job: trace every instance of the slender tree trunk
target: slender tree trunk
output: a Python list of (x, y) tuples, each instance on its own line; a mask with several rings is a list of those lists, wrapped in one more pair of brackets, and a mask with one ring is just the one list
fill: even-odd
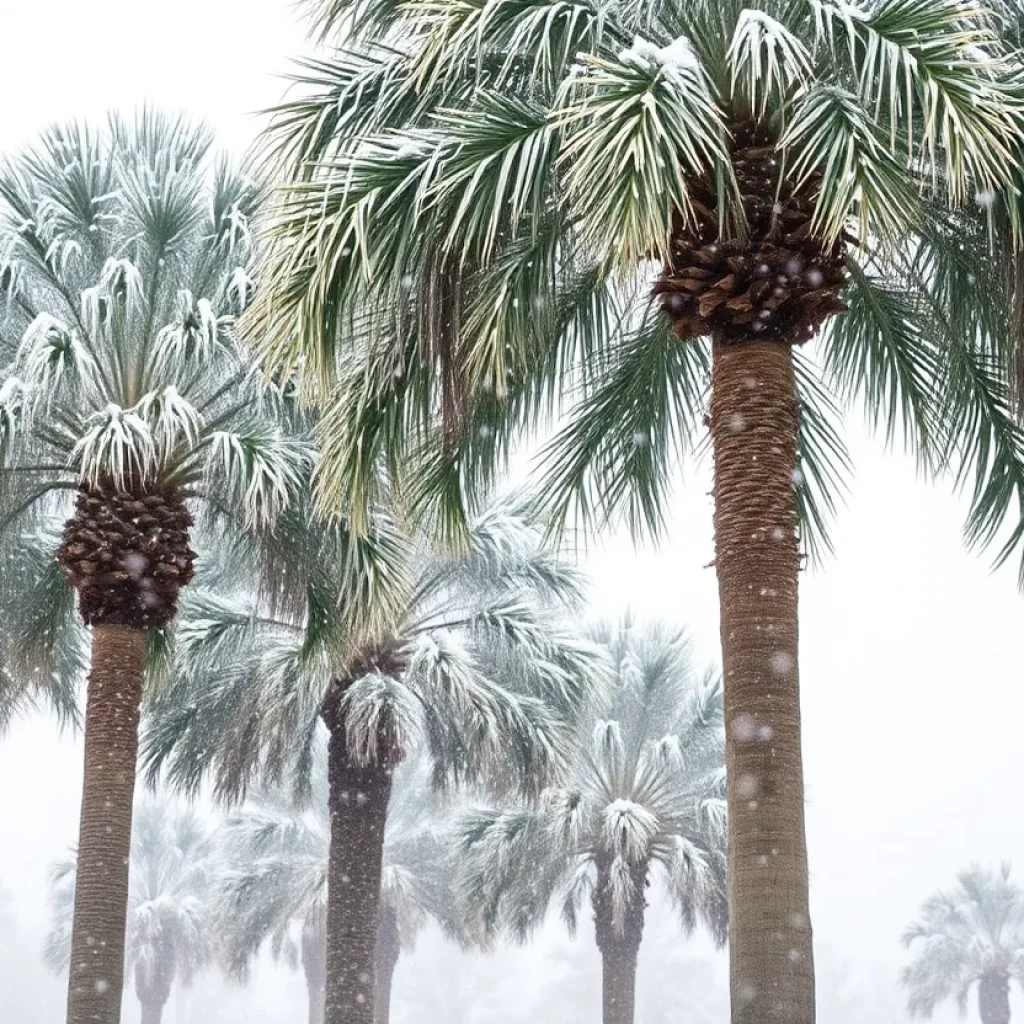
[(323, 1024), (324, 1017), (326, 964), (326, 939), (322, 921), (315, 925), (307, 923), (303, 930), (301, 942), (301, 955), (308, 995), (308, 1024)]
[(164, 1004), (157, 1001), (141, 1002), (141, 1024), (161, 1024)]
[(979, 1004), (979, 1013), (982, 1024), (1010, 1024), (1011, 1016), (1009, 997), (1010, 986), (1008, 977), (1004, 972), (995, 971), (985, 975), (980, 979), (978, 996)]
[(592, 898), (594, 912), (596, 941), (602, 958), (602, 990), (603, 1024), (633, 1024), (635, 1015), (635, 984), (638, 955), (642, 937), (646, 905), (645, 894), (647, 865), (637, 865), (632, 868), (633, 895), (624, 910), (621, 920), (617, 922), (609, 872), (610, 865), (599, 857), (597, 865), (597, 877)]
[(385, 827), (392, 782), (390, 768), (381, 764), (359, 765), (348, 754), (343, 717), (324, 713), (331, 732), (329, 747), (329, 803), (331, 815), (331, 837), (328, 876), (326, 987), (325, 1024), (374, 1024), (375, 952)]
[(146, 648), (145, 630), (124, 625), (98, 625), (93, 627), (91, 670), (88, 685), (85, 731), (84, 776), (77, 861), (67, 1014), (67, 1024), (115, 1024), (119, 1022), (123, 983), (124, 945), (128, 892), (128, 871), (139, 720)]
[(376, 960), (376, 1000), (375, 1004), (376, 1024), (390, 1024), (390, 1010), (394, 973), (401, 954), (401, 946), (396, 913), (392, 906), (381, 905), (379, 913)]
[(635, 984), (637, 965), (637, 952), (622, 948), (602, 953), (602, 988), (603, 1024), (634, 1024), (635, 1002)]
[(815, 1002), (812, 937), (809, 913), (798, 673), (798, 584), (799, 558), (795, 485), (800, 481), (795, 461), (799, 418), (790, 347), (777, 343), (726, 345), (715, 342), (711, 426), (715, 463), (715, 530), (727, 739), (732, 1024), (814, 1024)]

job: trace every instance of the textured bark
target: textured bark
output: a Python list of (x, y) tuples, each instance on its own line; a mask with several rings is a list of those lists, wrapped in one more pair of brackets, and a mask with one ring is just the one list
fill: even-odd
[(992, 971), (982, 977), (979, 984), (979, 1013), (982, 1024), (1009, 1024), (1011, 1017), (1009, 997), (1010, 986), (1008, 974), (1000, 971)]
[(308, 1024), (323, 1024), (324, 1018), (326, 963), (326, 939), (321, 921), (319, 926), (307, 924), (303, 929), (301, 944), (301, 957), (308, 995)]
[(164, 1004), (157, 1002), (145, 1002), (141, 1004), (141, 1024), (161, 1024)]
[(144, 629), (121, 625), (97, 625), (93, 630), (91, 670), (88, 685), (85, 731), (84, 776), (79, 835), (67, 1013), (67, 1024), (119, 1024), (123, 983), (124, 943), (128, 893), (128, 861), (130, 848), (138, 730), (146, 646)]
[(715, 342), (711, 423), (715, 463), (715, 530), (727, 739), (732, 1024), (814, 1024), (815, 1004), (812, 939), (809, 914), (798, 674), (798, 583), (799, 559), (795, 487), (798, 414), (790, 346), (773, 343), (726, 345)]
[(597, 866), (597, 878), (592, 898), (594, 912), (596, 941), (602, 958), (602, 999), (604, 1024), (633, 1024), (635, 1013), (635, 984), (638, 954), (642, 938), (646, 905), (645, 894), (647, 865), (638, 865), (632, 868), (634, 897), (626, 908), (621, 922), (616, 923), (607, 863), (599, 860)]
[(343, 715), (325, 708), (323, 716), (331, 732), (329, 746), (329, 801), (331, 817), (328, 894), (325, 1024), (374, 1024), (376, 932), (381, 883), (385, 825), (391, 790), (391, 768), (383, 764), (362, 765), (355, 762), (348, 751)]
[(377, 935), (375, 1012), (376, 1024), (390, 1024), (390, 1010), (394, 973), (401, 954), (401, 945), (396, 913), (392, 906), (380, 906)]

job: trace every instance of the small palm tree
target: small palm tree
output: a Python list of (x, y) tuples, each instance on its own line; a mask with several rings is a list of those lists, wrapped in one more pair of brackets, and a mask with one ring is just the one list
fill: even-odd
[[(252, 296), (248, 226), (259, 194), (252, 181), (209, 158), (211, 135), (182, 119), (145, 112), (132, 122), (113, 117), (106, 132), (77, 124), (54, 129), (0, 171), (0, 478), (0, 525), (6, 545), (36, 546), (46, 581), (54, 589), (53, 560), (58, 559), (77, 594), (81, 617), (91, 629), (92, 650), (85, 723), (85, 764), (68, 1005), (68, 1024), (117, 1024), (119, 1010), (138, 723), (146, 656), (176, 612), (179, 592), (192, 579), (195, 554), (190, 545), (194, 503), (204, 498), (219, 515), (238, 514), (255, 523), (273, 519), (306, 458), (304, 446), (283, 436), (273, 416), (276, 399), (254, 376), (234, 332), (234, 321)], [(55, 613), (72, 605), (69, 598), (35, 616), (41, 631), (17, 642), (45, 648), (68, 646)], [(51, 528), (66, 519), (62, 537)]]
[(977, 985), (979, 1014), (982, 1024), (1010, 1024), (1009, 992), (1011, 979), (1024, 984), (1024, 892), (1010, 880), (1010, 866), (1005, 864), (993, 872), (975, 866), (959, 874), (954, 891), (934, 895), (923, 904), (920, 917), (905, 933), (903, 942), (915, 951), (915, 960), (902, 971), (902, 981), (908, 992), (911, 1015), (929, 1018), (940, 1003), (954, 998), (961, 1013), (965, 1015), (971, 990)]
[[(134, 978), (135, 992), (141, 1007), (141, 1024), (159, 1024), (175, 982), (187, 986), (211, 958), (210, 927), (208, 911), (211, 850), (206, 832), (193, 812), (170, 809), (166, 803), (150, 798), (136, 808), (132, 837), (125, 959), (126, 974)], [(76, 876), (76, 857), (57, 863), (51, 874), (51, 907), (52, 923), (45, 950), (46, 962), (55, 970), (67, 969), (72, 954), (72, 925)], [(121, 989), (115, 992), (120, 1003)]]
[[(515, 0), (317, 1), (310, 5), (324, 34), (349, 33), (341, 55), (309, 66), (303, 97), (284, 107), (274, 136), (285, 185), (270, 225), (269, 285), (253, 310), (270, 366), (301, 369), (302, 384), (323, 407), (322, 496), (360, 511), (373, 493), (379, 458), (402, 471), (404, 491), (441, 505), (451, 523), (523, 437), (557, 424), (542, 453), (539, 493), (563, 521), (575, 510), (598, 524), (623, 516), (634, 530), (663, 528), (673, 470), (696, 446), (702, 423), (710, 428), (729, 772), (732, 992), (736, 1024), (812, 1024), (815, 1005), (799, 721), (797, 599), (801, 555), (818, 553), (848, 465), (831, 391), (862, 404), (889, 438), (901, 431), (923, 462), (971, 483), (970, 540), (987, 543), (1011, 523), (1004, 559), (1024, 545), (1015, 517), (1024, 492), (1024, 437), (1013, 415), (1006, 361), (1016, 346), (1007, 315), (1003, 253), (989, 248), (989, 221), (1019, 221), (1013, 185), (1021, 145), (1022, 75), (1000, 40), (998, 14), (982, 0)], [(761, 799), (745, 800), (736, 780), (758, 778)], [(817, 335), (821, 345), (809, 360), (798, 347)]]
[[(302, 966), (309, 994), (309, 1021), (314, 1024), (324, 1021), (327, 891), (330, 842), (326, 757), (317, 757), (309, 809), (303, 813), (277, 791), (256, 796), (221, 828), (221, 847), (226, 863), (217, 884), (221, 942), (229, 974), (244, 977), (252, 958), (267, 941), (274, 956)], [(413, 947), (417, 934), (428, 920), (439, 921), (450, 936), (460, 934), (453, 891), (450, 885), (444, 836), (430, 806), (427, 776), (413, 765), (396, 770), (385, 835), (376, 958), (376, 1023), (388, 1024), (392, 979), (401, 951)], [(300, 936), (298, 944), (293, 939), (297, 926)]]
[[(717, 942), (724, 943), (727, 923), (724, 752), (720, 682), (716, 678), (694, 679), (683, 633), (660, 626), (640, 627), (627, 623), (602, 634), (616, 670), (610, 707), (596, 703), (583, 718), (589, 730), (581, 732), (567, 781), (543, 793), (538, 805), (469, 812), (461, 823), (462, 897), (488, 930), (503, 925), (522, 940), (542, 921), (551, 903), (557, 901), (568, 927), (574, 931), (581, 902), (589, 894), (594, 913), (596, 939), (603, 963), (604, 1024), (633, 1024), (636, 971), (644, 924), (647, 887), (660, 875), (688, 933), (702, 920)], [(748, 800), (758, 796), (752, 783)]]
[[(341, 522), (319, 523), (298, 507), (287, 515), (275, 535), (269, 575), (273, 584), (266, 599), (251, 581), (238, 578), (237, 598), (196, 593), (177, 634), (179, 665), (176, 680), (153, 710), (143, 755), (154, 775), (164, 769), (169, 783), (194, 792), (208, 773), (222, 797), (238, 797), (251, 779), (292, 783), (307, 797), (320, 721), (330, 732), (327, 761), (330, 844), (327, 911), (326, 1020), (329, 1024), (373, 1024), (385, 837), (394, 770), (411, 754), (422, 751), (437, 785), (489, 782), (499, 787), (531, 791), (542, 785), (560, 763), (562, 732), (598, 664), (590, 646), (571, 637), (559, 624), (567, 602), (571, 607), (581, 588), (577, 573), (540, 549), (537, 534), (521, 516), (499, 505), (472, 523), (467, 549), (456, 555), (432, 552), (422, 540), (406, 543), (382, 514), (367, 538), (355, 539)], [(350, 630), (348, 612), (367, 606), (382, 587), (392, 587), (404, 600), (370, 632)]]

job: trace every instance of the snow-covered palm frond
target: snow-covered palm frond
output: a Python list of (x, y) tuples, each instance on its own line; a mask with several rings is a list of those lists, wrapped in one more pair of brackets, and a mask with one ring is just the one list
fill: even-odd
[(300, 487), (304, 469), (313, 455), (308, 447), (275, 431), (250, 430), (245, 432), (217, 431), (211, 435), (206, 465), (206, 477), (212, 489), (226, 483), (228, 492), (244, 510), (248, 522), (260, 526), (270, 524), (283, 511)]
[(360, 678), (346, 689), (342, 701), (349, 747), (354, 759), (366, 763), (402, 759), (407, 751), (416, 749), (423, 740), (423, 709), (421, 701), (414, 689), (401, 680), (377, 673), (371, 673)]
[(92, 415), (85, 430), (71, 452), (71, 458), (78, 467), (83, 482), (93, 487), (100, 487), (108, 480), (120, 489), (126, 489), (132, 480), (150, 480), (156, 468), (156, 444), (149, 424), (133, 409), (125, 409), (113, 403), (108, 403), (105, 408)]
[(745, 97), (753, 115), (764, 118), (770, 104), (782, 106), (781, 102), (792, 89), (807, 82), (812, 76), (811, 58), (806, 45), (783, 24), (763, 10), (744, 9), (737, 20), (727, 55), (733, 98)]
[(653, 841), (658, 832), (659, 824), (657, 817), (651, 810), (627, 799), (620, 798), (613, 801), (603, 809), (603, 821), (601, 839), (604, 846), (613, 853), (614, 857), (630, 865), (642, 864), (649, 858)]

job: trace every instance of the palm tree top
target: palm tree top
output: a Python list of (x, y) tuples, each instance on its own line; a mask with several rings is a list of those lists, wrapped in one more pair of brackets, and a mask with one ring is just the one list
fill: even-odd
[[(553, 423), (557, 429), (540, 454), (540, 496), (558, 524), (578, 514), (587, 525), (624, 517), (634, 532), (661, 530), (676, 467), (694, 454), (710, 386), (709, 355), (702, 344), (681, 344), (650, 293), (673, 244), (688, 236), (717, 237), (713, 285), (749, 232), (785, 238), (788, 209), (750, 207), (749, 190), (785, 183), (830, 261), (804, 275), (799, 341), (828, 321), (812, 356), (795, 359), (801, 415), (797, 488), (803, 546), (813, 558), (828, 551), (828, 523), (844, 492), (850, 461), (837, 423), (842, 405), (859, 403), (890, 442), (901, 435), (926, 467), (951, 470), (971, 500), (966, 534), (971, 544), (997, 543), (999, 561), (1020, 550), (1024, 532), (1004, 529), (1024, 494), (1024, 446), (1005, 370), (1018, 346), (1007, 316), (1008, 269), (993, 231), (1012, 248), (1019, 220), (1014, 190), (1024, 96), (1006, 4), (953, 0), (788, 0), (594, 4), (583, 0), (333, 4), (324, 0), (314, 10), (343, 48), (299, 74), (302, 94), (282, 107), (272, 136), (285, 182), (268, 217), (268, 283), (248, 312), (268, 367), (289, 369), (324, 409), (318, 477), (322, 502), (351, 510), (356, 525), (373, 497), (376, 468), (384, 461), (416, 502), (456, 529), (511, 452)], [(665, 291), (658, 300), (675, 317), (686, 296)]]
[(112, 115), (104, 131), (78, 122), (49, 129), (36, 144), (8, 161), (0, 174), (0, 340), (5, 367), (0, 384), (0, 415), (7, 494), (5, 524), (49, 493), (83, 483), (96, 489), (179, 488), (189, 497), (208, 497), (260, 524), (279, 515), (309, 453), (299, 439), (286, 437), (274, 419), (281, 397), (260, 383), (237, 335), (236, 321), (255, 293), (250, 225), (262, 193), (256, 181), (211, 153), (212, 133), (182, 117), (145, 110), (132, 120)]
[[(307, 556), (294, 559), (281, 585), (305, 598), (274, 613), (252, 582), (252, 572), (235, 569), (234, 590), (188, 595), (176, 641), (179, 668), (165, 695), (155, 702), (143, 740), (143, 759), (153, 777), (163, 770), (171, 783), (194, 792), (209, 774), (219, 794), (232, 800), (259, 779), (270, 785), (291, 783), (308, 798), (314, 750), (323, 713), (341, 702), (351, 756), (362, 761), (399, 760), (420, 750), (436, 766), (435, 783), (488, 780), (494, 784), (534, 786), (556, 768), (563, 755), (560, 736), (585, 690), (597, 683), (602, 664), (594, 646), (572, 634), (565, 617), (581, 596), (582, 578), (541, 546), (539, 532), (518, 514), (499, 508), (486, 511), (472, 524), (468, 548), (456, 554), (406, 534), (385, 515), (378, 533), (358, 539), (340, 527), (336, 545), (311, 544)], [(345, 616), (346, 607), (377, 603), (381, 586), (396, 599), (389, 614), (368, 624)]]
[(1010, 865), (1004, 862), (997, 870), (974, 866), (958, 874), (955, 888), (937, 893), (923, 903), (919, 917), (904, 933), (903, 942), (913, 951), (914, 959), (902, 972), (902, 982), (909, 991), (910, 1010), (913, 1016), (929, 1017), (941, 1002), (953, 998), (964, 1013), (971, 989), (990, 975), (997, 975), (1006, 981), (1011, 979), (1024, 980), (1024, 893), (1010, 879)]
[(716, 676), (695, 678), (684, 633), (660, 624), (641, 626), (626, 622), (600, 629), (598, 635), (613, 665), (613, 684), (606, 700), (596, 694), (583, 716), (567, 776), (542, 794), (540, 804), (466, 811), (459, 824), (463, 901), (485, 930), (506, 926), (522, 940), (542, 921), (550, 904), (556, 903), (569, 928), (574, 931), (582, 902), (595, 886), (595, 874), (610, 876), (620, 919), (640, 877), (659, 874), (688, 932), (703, 920), (717, 941), (724, 941), (725, 860), (724, 743), (721, 682)]

